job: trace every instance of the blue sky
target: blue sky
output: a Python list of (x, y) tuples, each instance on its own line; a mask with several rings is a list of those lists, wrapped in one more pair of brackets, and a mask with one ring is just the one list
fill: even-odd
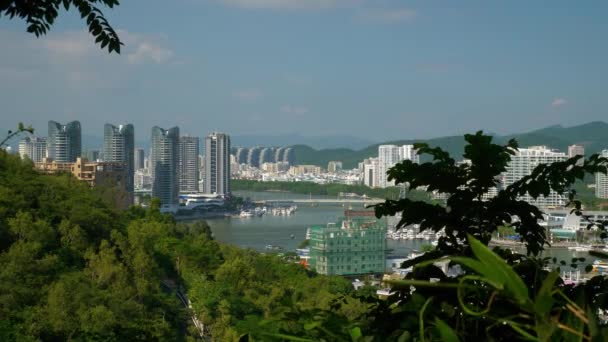
[(63, 14), (49, 35), (38, 39), (26, 33), (24, 22), (0, 17), (0, 41), (3, 50), (0, 66), (0, 128), (11, 128), (17, 120), (32, 124), (45, 134), (48, 119), (64, 122), (77, 119), (82, 122), (85, 134), (102, 135), (103, 123), (133, 122), (138, 139), (146, 139), (153, 124), (168, 127), (178, 125), (182, 132), (202, 136), (215, 129), (237, 135), (252, 134), (351, 135), (379, 141), (459, 134), (480, 129), (500, 133), (523, 132), (555, 124), (571, 125), (607, 119), (608, 59), (607, 1), (498, 1), (286, 0), (123, 0), (119, 8), (104, 11), (126, 44), (121, 55), (110, 55), (96, 47), (76, 14)]

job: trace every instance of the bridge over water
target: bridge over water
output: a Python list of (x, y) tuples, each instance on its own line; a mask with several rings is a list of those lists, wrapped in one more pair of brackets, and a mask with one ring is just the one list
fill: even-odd
[(384, 199), (374, 198), (352, 198), (344, 199), (346, 198), (326, 199), (315, 199), (297, 198), (292, 199), (268, 200), (260, 200), (252, 201), (256, 204), (260, 204), (262, 205), (272, 203), (283, 203), (306, 204), (364, 204), (368, 205), (374, 204), (381, 203), (385, 201)]

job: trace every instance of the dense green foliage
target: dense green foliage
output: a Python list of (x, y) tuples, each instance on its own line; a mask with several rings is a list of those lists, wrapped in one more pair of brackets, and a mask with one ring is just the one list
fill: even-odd
[[(546, 145), (566, 152), (568, 146), (574, 144), (582, 144), (585, 148), (587, 154), (597, 153), (603, 149), (608, 148), (608, 123), (602, 122), (593, 122), (587, 124), (570, 127), (553, 126), (526, 133), (494, 137), (497, 143), (505, 144), (511, 139), (516, 139), (521, 146)], [(327, 165), (330, 160), (341, 160), (345, 168), (353, 168), (365, 158), (378, 157), (378, 146), (382, 144), (395, 144), (400, 145), (405, 144), (424, 143), (441, 148), (457, 159), (461, 156), (466, 142), (462, 136), (450, 136), (430, 139), (406, 140), (390, 141), (372, 145), (360, 150), (342, 149), (329, 149), (317, 150), (305, 145), (293, 145), (297, 164)]]
[[(192, 314), (205, 325), (204, 332), (219, 341), (253, 340), (264, 341), (466, 341), (470, 340), (515, 341), (601, 341), (608, 333), (608, 326), (598, 318), (599, 309), (608, 310), (608, 277), (598, 275), (582, 285), (569, 285), (560, 279), (556, 261), (534, 257), (546, 244), (544, 232), (538, 225), (538, 209), (517, 199), (524, 191), (538, 197), (551, 189), (563, 191), (590, 172), (605, 171), (606, 160), (593, 156), (581, 166), (576, 166), (576, 159), (537, 168), (534, 173), (490, 201), (479, 201), (508, 162), (516, 142), (504, 146), (493, 144), (491, 138), (480, 133), (466, 136), (465, 154), (473, 163), (459, 166), (443, 150), (419, 145), (420, 152), (432, 155), (432, 162), (417, 164), (405, 161), (390, 170), (390, 177), (398, 183), (429, 187), (448, 194), (447, 206), (434, 205), (425, 198), (390, 199), (377, 207), (377, 215), (402, 213), (402, 224), (419, 223), (423, 229), (446, 229), (447, 236), (415, 262), (414, 269), (406, 278), (389, 282), (397, 293), (381, 300), (370, 285), (354, 292), (349, 281), (339, 277), (320, 276), (293, 262), (293, 255), (265, 255), (214, 242), (210, 228), (203, 222), (182, 225), (158, 211), (158, 200), (152, 200), (149, 210), (136, 206), (127, 211), (117, 211), (106, 198), (107, 190), (91, 189), (68, 174), (49, 176), (36, 173), (31, 163), (0, 151), (0, 268), (0, 341), (100, 340), (200, 340), (200, 332), (190, 323)], [(522, 236), (531, 256), (519, 255), (496, 247), (493, 252), (485, 246), (505, 223)], [(435, 262), (448, 262), (462, 270), (456, 277), (448, 277), (435, 266)], [(174, 291), (188, 295), (193, 309), (187, 309), (177, 298)], [(584, 216), (575, 192), (571, 192), (572, 209)], [(575, 257), (571, 266), (577, 267), (585, 261)]]
[[(331, 336), (343, 332), (365, 312), (367, 305), (353, 297), (350, 282), (339, 277), (327, 277), (308, 272), (301, 266), (278, 256), (266, 255), (216, 243), (206, 223), (178, 224), (171, 217), (160, 214), (157, 201), (153, 200), (148, 210), (137, 207), (121, 212), (114, 209), (101, 191), (92, 189), (68, 174), (50, 176), (38, 174), (31, 163), (0, 151), (0, 265), (0, 341), (72, 340), (113, 340), (117, 341), (148, 340), (178, 341), (198, 338), (198, 332), (189, 323), (190, 312), (179, 301), (172, 290), (179, 289), (192, 299), (194, 312), (216, 341), (232, 341), (248, 334), (261, 340), (274, 339), (271, 335), (289, 332), (311, 337)], [(304, 328), (330, 315), (334, 324), (331, 331)]]
[(0, 151), (0, 266), (0, 340), (87, 340), (91, 339), (114, 340), (178, 340), (183, 339), (184, 312), (175, 297), (161, 290), (160, 281), (169, 275), (161, 263), (162, 259), (154, 247), (156, 237), (169, 233), (158, 218), (144, 216), (143, 212), (134, 211), (123, 213), (116, 211), (95, 192), (69, 175), (43, 176), (34, 171), (31, 163)]
[[(446, 207), (408, 199), (390, 200), (376, 206), (377, 216), (403, 213), (399, 226), (419, 224), (421, 229), (445, 230), (446, 236), (440, 239), (436, 249), (406, 263), (414, 265), (414, 271), (405, 278), (392, 284), (401, 290), (386, 303), (394, 307), (388, 315), (381, 308), (370, 310), (380, 312), (385, 330), (393, 332), (392, 338), (471, 340), (508, 341), (512, 340), (563, 341), (602, 340), (608, 333), (606, 322), (601, 323), (597, 316), (600, 311), (608, 309), (608, 280), (606, 276), (597, 276), (581, 285), (566, 285), (549, 259), (540, 259), (536, 257), (547, 244), (545, 230), (539, 225), (542, 215), (537, 208), (518, 198), (527, 193), (535, 198), (548, 194), (551, 190), (561, 193), (569, 192), (569, 205), (576, 214), (585, 215), (571, 185), (584, 179), (586, 175), (607, 171), (608, 159), (594, 155), (577, 166), (578, 157), (549, 165), (540, 165), (529, 175), (510, 186), (500, 190), (497, 196), (489, 200), (482, 200), (483, 194), (497, 183), (497, 175), (503, 172), (517, 146), (514, 140), (503, 146), (494, 144), (491, 137), (479, 133), (466, 136), (465, 156), (472, 163), (457, 165), (446, 151), (423, 144), (415, 146), (421, 153), (430, 155), (432, 161), (421, 164), (404, 161), (389, 170), (389, 179), (395, 180), (396, 184), (407, 183), (413, 187), (424, 186), (448, 195)], [(493, 252), (486, 247), (495, 231), (503, 231), (505, 224), (518, 233), (526, 246), (529, 257), (498, 248)], [(463, 272), (455, 277), (447, 277), (433, 265), (437, 260), (460, 266)], [(594, 222), (604, 237), (607, 222)], [(571, 267), (577, 267), (582, 260), (574, 258)], [(429, 282), (430, 278), (437, 278), (438, 282)], [(411, 286), (415, 286), (417, 291), (411, 292)], [(418, 317), (412, 317), (413, 312), (418, 312)], [(373, 337), (378, 332), (370, 331)]]
[[(263, 182), (259, 181), (234, 179), (231, 182), (232, 191), (282, 191), (294, 193), (303, 194), (334, 196), (339, 196), (340, 193), (354, 193), (358, 195), (365, 195), (370, 198), (399, 199), (400, 187), (376, 188), (371, 188), (364, 185), (350, 185), (334, 183), (326, 184), (319, 184), (311, 182), (280, 182), (276, 181), (270, 182)], [(418, 200), (423, 200), (430, 201), (430, 197), (426, 192), (414, 190), (408, 191), (408, 197)]]

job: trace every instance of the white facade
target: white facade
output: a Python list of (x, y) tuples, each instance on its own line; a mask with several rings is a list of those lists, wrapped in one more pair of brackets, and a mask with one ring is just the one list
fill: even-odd
[(149, 169), (142, 168), (135, 171), (134, 180), (134, 188), (137, 189), (151, 189), (152, 187), (152, 177), (150, 173)]
[(186, 136), (181, 136), (179, 142), (179, 151), (180, 155), (179, 162), (179, 180), (180, 192), (184, 192), (191, 193), (198, 192), (199, 188), (199, 149), (200, 141), (198, 137)]
[[(533, 146), (528, 148), (521, 148), (511, 157), (511, 161), (507, 167), (507, 171), (503, 175), (502, 183), (504, 187), (509, 186), (525, 176), (529, 175), (535, 167), (541, 164), (550, 164), (556, 162), (563, 161), (567, 159), (566, 153), (554, 151), (544, 146)], [(552, 192), (546, 197), (540, 197), (534, 200), (527, 194), (520, 199), (524, 200), (540, 207), (556, 207), (565, 205), (567, 199), (561, 194)]]
[(22, 139), (19, 143), (18, 151), (21, 158), (23, 159), (27, 157), (34, 162), (41, 162), (47, 155), (47, 139), (38, 137), (27, 137)]
[(379, 180), (378, 187), (384, 188), (390, 186), (394, 186), (394, 181), (388, 181), (387, 171), (398, 163), (404, 160), (411, 160), (416, 163), (419, 163), (419, 158), (413, 145), (405, 145), (401, 146), (393, 145), (380, 145), (378, 148), (378, 178)]
[(585, 155), (585, 151), (584, 146), (574, 144), (576, 145), (570, 145), (568, 148), (568, 157), (570, 158), (575, 156), (578, 155), (584, 156)]
[(231, 175), (230, 166), (230, 137), (223, 133), (213, 132), (205, 138), (205, 172), (204, 185), (205, 193), (210, 194), (215, 194), (224, 195), (230, 193), (230, 179)]
[[(599, 198), (608, 199), (608, 176), (597, 172), (596, 177), (596, 197)], [(605, 157), (608, 158), (608, 150), (603, 150), (601, 153), (601, 157)]]
[(379, 160), (376, 158), (370, 158), (364, 162), (363, 169), (364, 167), (363, 178), (363, 184), (369, 187), (375, 188), (379, 186)]

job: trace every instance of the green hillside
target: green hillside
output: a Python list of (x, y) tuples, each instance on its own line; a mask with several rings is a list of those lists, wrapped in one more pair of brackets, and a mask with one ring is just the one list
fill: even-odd
[[(515, 138), (521, 147), (537, 145), (545, 145), (566, 152), (569, 145), (576, 144), (582, 144), (585, 148), (587, 153), (596, 153), (608, 147), (608, 123), (599, 121), (571, 127), (552, 126), (530, 132), (503, 136), (496, 136), (496, 140), (501, 143), (507, 142), (510, 138)], [(400, 140), (371, 145), (361, 150), (341, 149), (329, 149), (317, 150), (305, 145), (294, 145), (297, 164), (310, 164), (326, 166), (328, 161), (335, 160), (342, 161), (345, 168), (354, 168), (363, 159), (377, 156), (378, 146), (384, 144), (411, 144), (417, 142), (425, 142), (432, 146), (439, 146), (454, 156), (458, 156), (463, 153), (464, 141), (463, 136), (450, 136), (421, 140)]]

